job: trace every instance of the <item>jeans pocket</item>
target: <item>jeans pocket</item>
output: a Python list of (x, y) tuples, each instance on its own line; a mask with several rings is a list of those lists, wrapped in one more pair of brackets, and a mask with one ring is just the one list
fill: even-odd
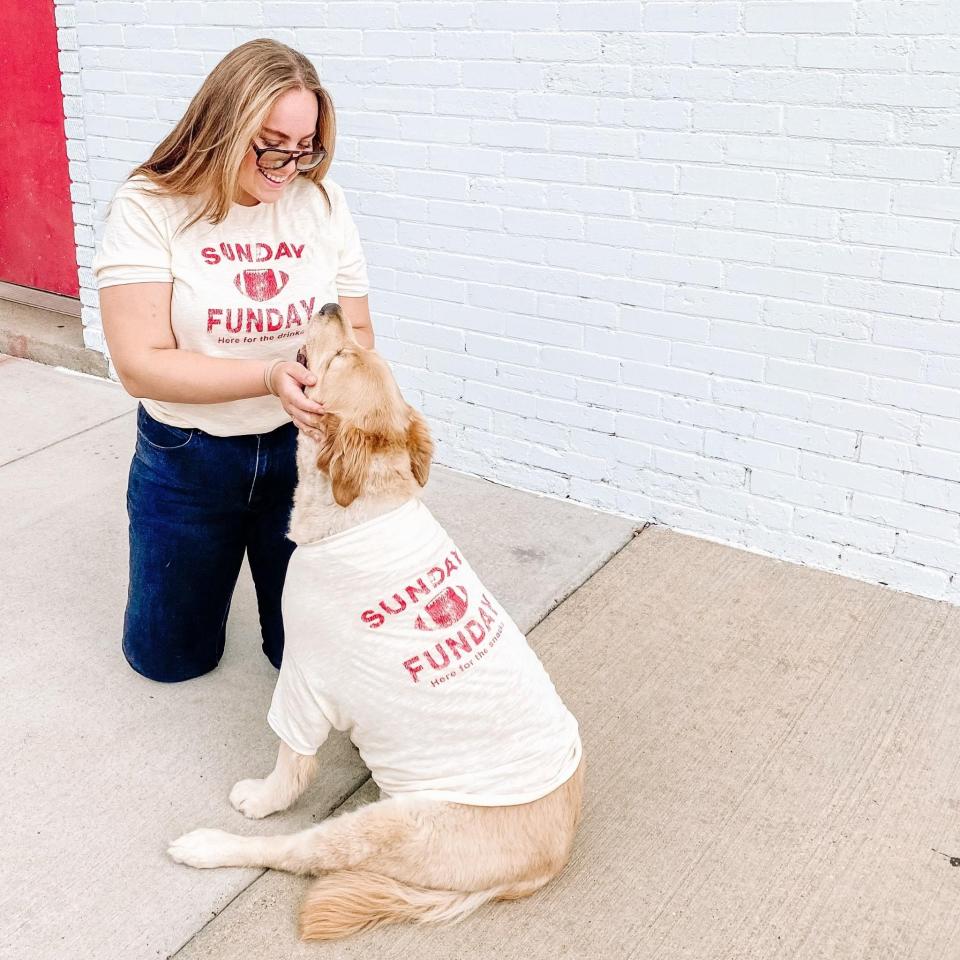
[(138, 409), (137, 422), (138, 437), (155, 450), (170, 451), (184, 448), (192, 441), (197, 432), (196, 428), (181, 428), (168, 425), (151, 417), (141, 405)]

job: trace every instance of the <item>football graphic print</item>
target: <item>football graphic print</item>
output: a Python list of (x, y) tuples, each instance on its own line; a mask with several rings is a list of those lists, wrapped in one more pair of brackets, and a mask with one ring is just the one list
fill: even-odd
[(272, 269), (247, 269), (235, 276), (234, 283), (238, 290), (255, 301), (261, 302), (271, 299), (279, 294), (284, 288), (289, 280), (289, 275), (282, 271), (276, 271)]
[(448, 629), (460, 621), (466, 614), (468, 607), (468, 595), (465, 587), (461, 586), (456, 588), (447, 587), (434, 598), (426, 603), (424, 608), (432, 623), (428, 623), (422, 615), (418, 615), (414, 625), (421, 630)]

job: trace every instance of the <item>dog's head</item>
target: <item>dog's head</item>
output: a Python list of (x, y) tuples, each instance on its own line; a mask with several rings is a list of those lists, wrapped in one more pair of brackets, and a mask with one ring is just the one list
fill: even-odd
[(377, 352), (361, 347), (337, 303), (327, 303), (309, 322), (305, 342), (297, 358), (317, 377), (317, 384), (306, 389), (308, 397), (323, 403), (327, 413), (324, 419), (326, 435), (317, 460), (317, 468), (328, 474), (336, 503), (343, 507), (348, 506), (365, 490), (372, 456), (376, 453), (400, 454), (408, 458), (412, 475), (421, 487), (427, 483), (433, 448), (428, 426), (423, 416), (404, 400), (387, 363)]

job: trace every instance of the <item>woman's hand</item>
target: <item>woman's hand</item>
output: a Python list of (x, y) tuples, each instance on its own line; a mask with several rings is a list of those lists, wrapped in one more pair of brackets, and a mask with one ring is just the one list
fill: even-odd
[(276, 365), (270, 374), (270, 386), (279, 398), (284, 409), (291, 418), (299, 430), (321, 442), (324, 438), (323, 424), (324, 406), (305, 397), (304, 387), (315, 385), (316, 377), (300, 363), (292, 361), (285, 361)]

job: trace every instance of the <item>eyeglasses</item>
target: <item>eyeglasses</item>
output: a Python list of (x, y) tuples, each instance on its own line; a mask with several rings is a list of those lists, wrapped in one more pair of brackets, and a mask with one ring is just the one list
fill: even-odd
[(295, 168), (299, 171), (304, 171), (312, 169), (321, 163), (327, 155), (325, 148), (321, 147), (316, 151), (311, 150), (303, 151), (293, 151), (276, 148), (261, 148), (252, 143), (250, 144), (256, 155), (256, 165), (263, 170), (279, 170), (286, 166), (292, 159), (295, 163)]

